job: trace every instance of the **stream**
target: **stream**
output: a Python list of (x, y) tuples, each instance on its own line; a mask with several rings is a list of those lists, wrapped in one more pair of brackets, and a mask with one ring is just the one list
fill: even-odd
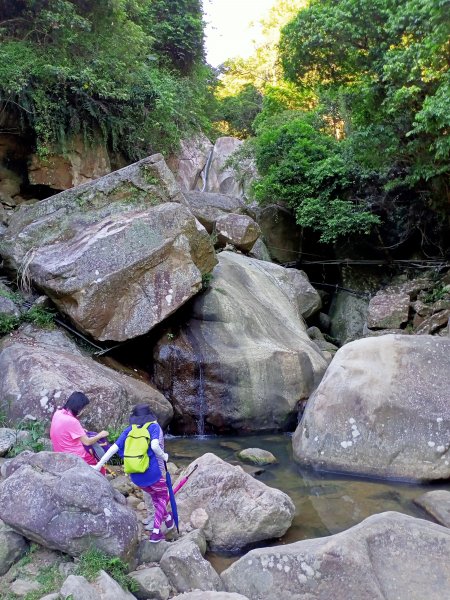
[[(269, 434), (241, 437), (219, 437), (215, 436), (181, 437), (166, 436), (166, 447), (171, 461), (181, 467), (185, 467), (198, 457), (208, 452), (212, 452), (224, 460), (232, 464), (244, 464), (236, 459), (236, 452), (242, 449), (255, 447), (271, 451), (278, 460), (277, 464), (262, 467), (263, 471), (256, 477), (266, 485), (282, 490), (290, 496), (296, 507), (296, 513), (291, 527), (282, 538), (268, 542), (263, 542), (260, 546), (266, 546), (290, 543), (305, 539), (327, 536), (349, 528), (373, 514), (386, 511), (395, 511), (421, 518), (434, 520), (412, 501), (427, 491), (438, 489), (450, 490), (450, 482), (419, 485), (393, 481), (366, 479), (333, 474), (325, 474), (299, 468), (292, 458), (291, 434)], [(209, 552), (207, 557), (219, 573), (240, 557)]]

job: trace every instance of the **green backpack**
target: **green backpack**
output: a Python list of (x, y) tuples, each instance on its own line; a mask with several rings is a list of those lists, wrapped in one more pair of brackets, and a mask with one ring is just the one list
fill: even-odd
[(140, 427), (137, 425), (132, 425), (131, 431), (129, 432), (125, 441), (124, 452), (124, 470), (126, 474), (135, 473), (143, 473), (149, 468), (149, 460), (148, 451), (151, 441), (151, 437), (148, 428), (150, 424), (156, 423), (156, 421), (146, 423)]

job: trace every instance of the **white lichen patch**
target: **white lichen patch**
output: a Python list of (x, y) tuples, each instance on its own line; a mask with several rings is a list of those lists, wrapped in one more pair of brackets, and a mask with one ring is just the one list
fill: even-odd
[(40, 404), (43, 409), (47, 408), (49, 399), (48, 396), (44, 396), (40, 398)]
[(352, 446), (353, 444), (353, 442), (351, 441), (342, 441), (340, 444), (342, 448), (346, 449), (347, 448)]
[(445, 452), (445, 446), (439, 445), (436, 449), (437, 452), (441, 454)]
[(173, 298), (172, 294), (167, 294), (165, 297), (165, 299), (168, 305), (170, 306), (172, 302), (172, 298)]
[(432, 448), (435, 446), (435, 442), (431, 441), (428, 441), (428, 445), (431, 449)]
[(300, 566), (301, 566), (302, 571), (306, 574), (307, 577), (314, 577), (315, 572), (313, 568), (305, 562), (302, 562)]

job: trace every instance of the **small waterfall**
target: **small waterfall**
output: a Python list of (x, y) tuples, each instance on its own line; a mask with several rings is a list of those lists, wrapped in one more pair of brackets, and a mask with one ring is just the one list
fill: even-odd
[(207, 405), (205, 385), (204, 358), (200, 348), (200, 344), (192, 330), (188, 329), (185, 332), (191, 348), (195, 367), (196, 386), (195, 388), (196, 396), (191, 409), (196, 413), (192, 415), (197, 425), (197, 434), (200, 438), (205, 436), (205, 422), (207, 415)]
[(199, 366), (198, 383), (198, 401), (197, 426), (197, 435), (200, 437), (204, 437), (205, 433), (205, 411), (206, 407), (205, 396), (204, 373), (202, 361), (199, 361), (198, 366)]
[(203, 182), (203, 186), (202, 187), (201, 192), (205, 192), (207, 188), (209, 172), (213, 156), (214, 150), (214, 146), (213, 146), (209, 154), (206, 165), (204, 169), (201, 174)]

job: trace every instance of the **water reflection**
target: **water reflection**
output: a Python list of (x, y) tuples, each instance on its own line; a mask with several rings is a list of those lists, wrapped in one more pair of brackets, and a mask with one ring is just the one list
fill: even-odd
[[(425, 492), (435, 489), (450, 489), (450, 482), (422, 485), (351, 477), (332, 474), (321, 474), (299, 468), (292, 458), (291, 436), (287, 434), (221, 438), (210, 436), (199, 438), (174, 438), (168, 437), (166, 445), (172, 461), (183, 467), (199, 456), (208, 452), (212, 452), (229, 463), (244, 465), (235, 457), (238, 451), (247, 448), (258, 447), (272, 452), (278, 460), (277, 464), (265, 466), (256, 477), (268, 485), (286, 492), (296, 504), (296, 514), (292, 525), (283, 538), (262, 545), (291, 543), (300, 540), (324, 536), (342, 531), (360, 522), (372, 514), (391, 510), (422, 518), (433, 520), (412, 501)], [(209, 557), (219, 572), (237, 558), (215, 556)]]

